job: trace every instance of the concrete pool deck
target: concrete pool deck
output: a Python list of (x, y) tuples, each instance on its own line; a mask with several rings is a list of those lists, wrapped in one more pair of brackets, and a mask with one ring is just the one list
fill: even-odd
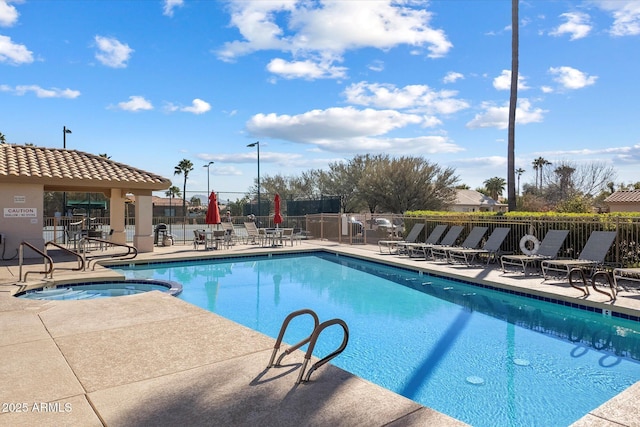
[[(93, 426), (256, 425), (425, 426), (453, 426), (465, 424), (327, 364), (314, 373), (309, 383), (295, 385), (302, 356), (300, 352), (291, 355), (284, 367), (264, 370), (273, 349), (274, 340), (214, 314), (159, 292), (133, 296), (96, 300), (51, 302), (20, 300), (9, 295), (17, 289), (18, 265), (4, 260), (0, 265), (0, 403), (0, 426)], [(157, 261), (189, 257), (204, 257), (322, 249), (482, 282), (599, 307), (611, 307), (604, 295), (593, 292), (585, 299), (565, 282), (543, 281), (539, 276), (503, 275), (495, 268), (455, 266), (378, 253), (377, 245), (350, 246), (310, 240), (292, 248), (262, 248), (250, 245), (239, 245), (220, 251), (194, 251), (191, 246), (158, 247), (155, 252), (139, 255), (135, 261)], [(576, 422), (574, 426), (640, 426), (640, 381)], [(640, 316), (640, 291), (621, 292), (613, 305), (617, 311)], [(77, 272), (62, 270), (54, 272), (55, 280), (85, 281), (90, 278), (114, 276), (110, 270), (97, 267), (95, 271)], [(28, 284), (35, 287), (41, 275), (31, 273)], [(72, 268), (75, 262), (55, 264)]]

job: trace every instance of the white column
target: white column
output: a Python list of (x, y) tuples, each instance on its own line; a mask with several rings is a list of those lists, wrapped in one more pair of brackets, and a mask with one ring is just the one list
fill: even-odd
[(111, 235), (110, 240), (115, 243), (126, 244), (125, 219), (125, 197), (124, 190), (116, 188), (112, 188), (110, 194), (110, 226), (113, 231)]
[(135, 194), (135, 226), (134, 245), (140, 253), (147, 252), (153, 252), (154, 248), (153, 223), (152, 225), (153, 213), (152, 198), (151, 194), (145, 195)]

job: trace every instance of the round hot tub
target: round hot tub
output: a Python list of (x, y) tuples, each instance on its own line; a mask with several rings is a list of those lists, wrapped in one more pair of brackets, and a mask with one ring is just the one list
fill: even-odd
[(182, 285), (176, 282), (168, 281), (131, 279), (122, 281), (98, 281), (60, 285), (56, 287), (34, 289), (16, 294), (15, 296), (21, 298), (43, 300), (77, 300), (101, 298), (113, 297), (143, 293), (156, 290), (167, 293), (174, 296), (178, 295), (182, 290)]

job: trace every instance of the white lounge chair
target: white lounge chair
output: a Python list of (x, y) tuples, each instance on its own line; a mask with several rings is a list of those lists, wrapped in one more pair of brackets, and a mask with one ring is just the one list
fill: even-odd
[(487, 265), (492, 259), (496, 259), (497, 253), (499, 252), (503, 242), (510, 231), (510, 227), (497, 227), (492, 232), (484, 244), (481, 249), (458, 249), (454, 248), (449, 251), (449, 259), (452, 263), (457, 260), (469, 265), (479, 256), (486, 256), (487, 260)]
[(480, 243), (484, 235), (488, 229), (488, 227), (474, 226), (460, 246), (446, 246), (440, 245), (431, 247), (429, 251), (431, 259), (441, 258), (447, 262), (450, 262), (449, 257), (449, 251), (455, 249), (476, 249)]
[(424, 242), (418, 242), (412, 243), (406, 242), (402, 242), (398, 244), (398, 254), (405, 254), (411, 257), (416, 254), (424, 252), (424, 247), (437, 244), (439, 242), (448, 226), (443, 224), (435, 226)]
[(378, 241), (380, 253), (383, 253), (383, 247), (387, 248), (390, 254), (395, 252), (398, 248), (398, 243), (412, 243), (416, 241), (422, 231), (424, 227), (424, 223), (416, 223), (412, 228), (407, 236), (404, 240), (382, 240)]

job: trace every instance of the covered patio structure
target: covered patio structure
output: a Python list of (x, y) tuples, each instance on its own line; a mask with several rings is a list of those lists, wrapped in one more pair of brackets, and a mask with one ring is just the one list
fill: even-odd
[(135, 227), (134, 244), (139, 252), (152, 252), (154, 248), (152, 201), (152, 192), (169, 189), (171, 181), (158, 175), (99, 156), (81, 151), (9, 144), (0, 144), (0, 200), (3, 210), (0, 220), (0, 251), (4, 254), (14, 254), (23, 240), (39, 248), (44, 248), (43, 228), (44, 224), (44, 192), (74, 192), (103, 193), (109, 200), (109, 212), (110, 226), (113, 231), (110, 239), (116, 243), (126, 243), (125, 224), (125, 197), (127, 193), (135, 194)]

